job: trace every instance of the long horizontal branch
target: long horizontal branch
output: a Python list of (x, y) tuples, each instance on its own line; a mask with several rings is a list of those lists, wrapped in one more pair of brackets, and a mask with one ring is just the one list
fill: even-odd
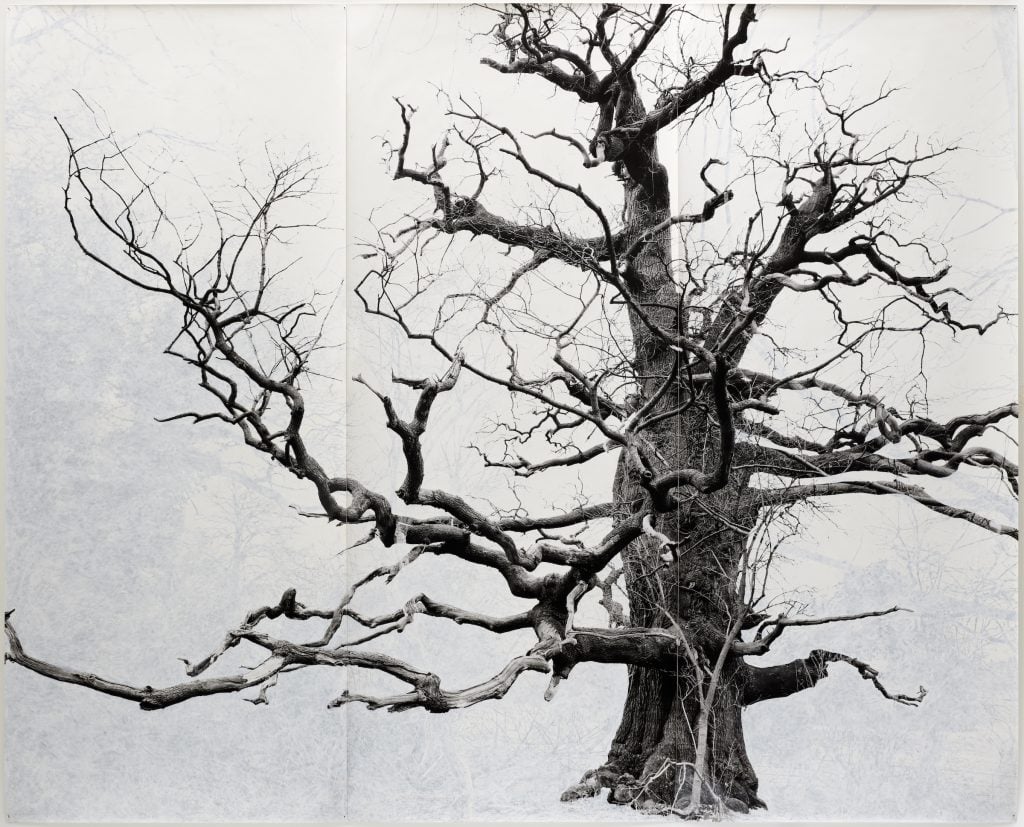
[(372, 696), (346, 691), (328, 705), (331, 709), (352, 703), (363, 703), (370, 709), (386, 708), (392, 713), (419, 707), (434, 713), (442, 713), (474, 705), (487, 700), (502, 698), (523, 672), (532, 671), (546, 673), (550, 671), (549, 663), (543, 657), (524, 655), (513, 659), (498, 674), (483, 682), (457, 691), (447, 691), (441, 688), (439, 678), (431, 674), (418, 681), (414, 691), (390, 696)]
[[(252, 631), (243, 633), (243, 638), (267, 650), (270, 654), (260, 665), (241, 674), (218, 677), (200, 678), (161, 688), (134, 686), (102, 678), (93, 674), (63, 667), (39, 659), (26, 653), (7, 613), (4, 622), (9, 647), (5, 659), (51, 679), (82, 686), (98, 692), (138, 702), (143, 710), (159, 710), (197, 697), (227, 693), (236, 693), (252, 687), (272, 685), (280, 673), (310, 666), (344, 667), (349, 666), (384, 672), (414, 687), (413, 691), (382, 704), (400, 708), (421, 706), (432, 712), (445, 712), (503, 696), (523, 671), (549, 672), (548, 661), (536, 656), (522, 656), (513, 661), (496, 676), (480, 684), (455, 692), (442, 691), (438, 675), (416, 669), (389, 655), (342, 647), (329, 649), (277, 640)], [(356, 700), (372, 703), (369, 699), (345, 694), (328, 705), (333, 707)], [(267, 702), (264, 690), (258, 700)]]
[(598, 503), (580, 507), (561, 514), (548, 515), (537, 517), (525, 515), (499, 518), (496, 522), (504, 531), (523, 532), (546, 529), (561, 528), (595, 520), (608, 518), (613, 515), (615, 507), (613, 503)]
[[(692, 647), (699, 641), (688, 639), (678, 624), (674, 628), (624, 627), (605, 629), (577, 626), (567, 635), (550, 632), (544, 636), (537, 650), (552, 658), (558, 675), (564, 678), (575, 665), (582, 662), (617, 663), (671, 671), (677, 670), (681, 661), (696, 655)], [(735, 639), (730, 645), (723, 636), (705, 635), (699, 643), (708, 657), (717, 657), (722, 645), (729, 645), (731, 656), (738, 657), (765, 654), (786, 627), (793, 626), (809, 626), (851, 621), (883, 616), (905, 610), (897, 607), (884, 610), (815, 618), (790, 618), (783, 616), (764, 621), (754, 640), (747, 642)]]
[(436, 601), (424, 594), (420, 594), (407, 602), (403, 608), (384, 614), (372, 617), (365, 617), (354, 611), (346, 608), (346, 615), (367, 628), (376, 628), (383, 625), (398, 624), (418, 613), (426, 616), (451, 620), (458, 625), (470, 625), (486, 629), (499, 634), (531, 627), (530, 612), (523, 612), (504, 617), (497, 617), (461, 608)]
[(884, 616), (898, 612), (910, 610), (898, 606), (894, 606), (889, 609), (823, 617), (791, 617), (784, 615), (764, 620), (758, 627), (753, 639), (749, 641), (736, 640), (732, 646), (732, 652), (741, 655), (762, 655), (768, 652), (773, 644), (788, 627), (813, 626), (852, 621)]
[(821, 679), (828, 676), (828, 664), (836, 662), (845, 662), (854, 667), (865, 680), (871, 681), (876, 690), (884, 697), (902, 705), (919, 706), (928, 692), (922, 686), (916, 695), (892, 693), (881, 683), (878, 671), (863, 661), (844, 654), (823, 650), (813, 650), (807, 658), (795, 660), (785, 664), (767, 667), (756, 667), (745, 664), (742, 673), (743, 686), (742, 703), (748, 705), (771, 699), (785, 697), (815, 686)]
[(796, 502), (812, 498), (845, 494), (894, 495), (905, 496), (942, 515), (969, 522), (991, 532), (1017, 539), (1019, 535), (1018, 529), (985, 517), (971, 510), (943, 503), (919, 486), (910, 485), (896, 480), (881, 482), (865, 480), (833, 481), (802, 484), (776, 489), (751, 489), (747, 495), (752, 505), (765, 506)]
[(515, 459), (493, 460), (484, 455), (484, 466), (511, 469), (518, 477), (530, 477), (537, 473), (557, 467), (565, 467), (583, 464), (591, 460), (617, 449), (621, 446), (611, 442), (605, 442), (583, 449), (573, 448), (574, 452), (540, 461), (533, 462), (517, 455)]

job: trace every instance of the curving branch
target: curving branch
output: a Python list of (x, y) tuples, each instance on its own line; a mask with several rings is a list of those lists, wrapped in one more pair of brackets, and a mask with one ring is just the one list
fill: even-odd
[(922, 702), (928, 692), (922, 686), (916, 695), (890, 693), (880, 681), (878, 671), (863, 661), (844, 654), (823, 650), (813, 650), (808, 657), (777, 666), (765, 667), (745, 666), (742, 701), (744, 705), (751, 705), (766, 700), (788, 696), (813, 687), (823, 678), (828, 676), (828, 664), (838, 662), (845, 662), (854, 667), (864, 680), (869, 680), (883, 697), (902, 705), (917, 706)]

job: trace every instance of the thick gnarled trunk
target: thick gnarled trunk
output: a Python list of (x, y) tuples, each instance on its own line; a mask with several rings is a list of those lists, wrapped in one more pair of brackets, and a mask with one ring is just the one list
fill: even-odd
[[(693, 670), (682, 664), (677, 674), (637, 667), (632, 669), (621, 723), (612, 743), (607, 762), (600, 770), (602, 785), (609, 788), (611, 801), (643, 807), (669, 806), (678, 811), (689, 810), (694, 792), (693, 784), (697, 755), (698, 729), (701, 713), (697, 684)], [(734, 669), (728, 666), (713, 698), (707, 736), (707, 756), (703, 771), (700, 805), (719, 805), (739, 811), (764, 805), (757, 795), (758, 780), (746, 752), (742, 723), (741, 686)]]
[[(657, 542), (644, 537), (624, 553), (625, 579), (631, 608), (630, 625), (676, 630), (686, 637), (693, 654), (680, 651), (674, 669), (631, 668), (622, 718), (605, 763), (591, 783), (610, 789), (610, 800), (640, 806), (668, 806), (678, 811), (697, 810), (699, 805), (719, 805), (740, 811), (765, 805), (757, 795), (757, 777), (747, 755), (743, 736), (742, 711), (747, 671), (740, 657), (726, 653), (718, 663), (742, 619), (735, 616), (743, 609), (736, 595), (738, 567), (742, 564), (747, 535), (725, 510), (736, 495), (735, 486), (693, 503), (693, 509), (662, 515), (657, 529), (678, 542), (672, 561), (664, 561)], [(633, 486), (620, 479), (615, 498), (626, 506), (636, 495)], [(701, 773), (700, 799), (692, 808), (694, 772)], [(693, 514), (707, 509), (723, 516), (718, 518)]]
[[(743, 659), (722, 652), (740, 628), (745, 610), (737, 596), (737, 579), (751, 529), (745, 516), (735, 512), (745, 480), (734, 473), (724, 487), (708, 495), (688, 490), (675, 508), (658, 516), (657, 531), (671, 542), (670, 548), (650, 536), (634, 542), (622, 556), (632, 626), (673, 629), (689, 642), (674, 670), (631, 667), (623, 715), (605, 766), (584, 778), (582, 787), (592, 793), (607, 787), (611, 801), (642, 806), (665, 806), (695, 816), (708, 803), (740, 811), (764, 805), (757, 795), (757, 778), (746, 752), (742, 725)], [(679, 354), (651, 331), (649, 320), (664, 330), (688, 334), (686, 303), (673, 277), (670, 235), (667, 229), (645, 246), (632, 265), (630, 287), (648, 320), (635, 311), (630, 314), (640, 405), (660, 394)], [(650, 413), (668, 415), (644, 433), (652, 452), (664, 469), (687, 468), (710, 472), (719, 460), (721, 427), (709, 414), (709, 399), (671, 416), (688, 401), (681, 381), (660, 396)], [(670, 216), (667, 181), (652, 140), (642, 155), (651, 172), (642, 183), (633, 178), (637, 164), (624, 164), (625, 194), (624, 226), (642, 232)], [(645, 491), (637, 470), (625, 456), (619, 466), (613, 491), (617, 514), (624, 518), (645, 500)]]
[[(766, 806), (758, 796), (758, 780), (745, 749), (742, 715), (750, 674), (741, 657), (728, 653), (718, 661), (737, 627), (736, 571), (741, 563), (746, 536), (712, 520), (689, 521), (689, 530), (678, 525), (679, 515), (672, 514), (659, 525), (660, 532), (675, 529), (681, 540), (675, 561), (666, 563), (658, 553), (657, 543), (646, 539), (636, 542), (624, 555), (627, 592), (631, 608), (630, 625), (673, 629), (685, 636), (694, 654), (680, 651), (673, 667), (659, 669), (631, 666), (622, 717), (603, 767), (585, 776), (580, 786), (566, 792), (569, 798), (608, 789), (610, 801), (642, 807), (669, 807), (678, 812), (698, 815), (703, 804), (741, 811)], [(700, 772), (699, 800), (693, 804), (695, 772)]]

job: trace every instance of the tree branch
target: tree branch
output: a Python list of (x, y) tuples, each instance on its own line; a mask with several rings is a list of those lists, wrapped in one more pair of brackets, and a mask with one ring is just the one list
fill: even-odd
[(808, 657), (777, 666), (767, 667), (753, 667), (745, 664), (742, 703), (748, 705), (771, 699), (784, 697), (814, 686), (823, 678), (828, 676), (828, 664), (835, 662), (844, 662), (853, 666), (865, 680), (870, 680), (878, 692), (885, 698), (906, 706), (919, 706), (928, 692), (921, 686), (917, 695), (894, 694), (889, 692), (880, 681), (878, 671), (862, 661), (844, 654), (821, 650), (813, 650)]

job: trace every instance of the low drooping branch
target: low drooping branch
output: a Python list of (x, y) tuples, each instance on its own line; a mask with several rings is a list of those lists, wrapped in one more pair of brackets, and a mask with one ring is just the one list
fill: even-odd
[(25, 651), (9, 619), (12, 612), (6, 612), (5, 617), (5, 630), (9, 644), (4, 660), (16, 663), (36, 673), (58, 681), (80, 685), (101, 693), (138, 702), (143, 709), (151, 710), (164, 708), (195, 697), (231, 692), (236, 692), (264, 683), (297, 661), (279, 657), (268, 658), (260, 666), (241, 675), (200, 679), (158, 689), (149, 686), (139, 687), (108, 680), (93, 674), (58, 666), (28, 655)]
[(283, 672), (314, 666), (339, 667), (355, 667), (384, 672), (417, 688), (404, 702), (405, 706), (417, 705), (440, 712), (503, 696), (518, 675), (525, 670), (548, 671), (547, 662), (538, 658), (521, 658), (489, 682), (458, 692), (440, 692), (438, 676), (412, 668), (398, 659), (383, 654), (342, 647), (329, 649), (280, 641), (251, 631), (243, 634), (241, 638), (265, 649), (269, 653), (260, 665), (241, 674), (197, 679), (162, 688), (147, 686), (137, 687), (105, 679), (92, 674), (58, 666), (28, 655), (10, 622), (8, 613), (4, 623), (9, 645), (6, 659), (51, 679), (83, 686), (102, 693), (138, 702), (143, 710), (161, 709), (201, 696), (237, 692), (266, 684)]
[[(243, 642), (254, 643), (270, 653), (258, 666), (235, 675), (201, 678), (162, 688), (139, 687), (104, 679), (93, 674), (63, 667), (27, 655), (10, 620), (11, 611), (4, 616), (9, 649), (5, 659), (52, 679), (80, 685), (102, 693), (138, 702), (144, 710), (162, 709), (196, 697), (239, 692), (252, 687), (263, 687), (256, 702), (267, 703), (266, 690), (275, 683), (279, 674), (310, 666), (351, 666), (382, 671), (416, 687), (414, 693), (386, 703), (404, 708), (420, 705), (436, 713), (464, 707), (489, 699), (502, 697), (522, 671), (549, 671), (545, 660), (533, 657), (517, 658), (497, 676), (477, 686), (454, 692), (441, 691), (438, 676), (418, 670), (389, 656), (350, 647), (394, 631), (402, 631), (415, 614), (425, 614), (502, 633), (531, 626), (529, 613), (497, 618), (437, 602), (421, 594), (409, 601), (400, 611), (368, 619), (347, 608), (358, 587), (385, 573), (390, 579), (404, 566), (404, 562), (378, 569), (351, 586), (336, 610), (310, 610), (297, 602), (294, 588), (286, 591), (277, 605), (262, 607), (251, 612), (241, 626), (228, 634), (223, 645), (195, 665), (185, 661), (187, 674), (193, 678), (209, 669), (227, 650)], [(255, 631), (261, 621), (283, 617), (295, 620), (332, 619), (327, 631), (319, 640), (307, 645), (278, 640)], [(328, 648), (341, 619), (347, 615), (366, 627), (383, 629), (356, 642)], [(346, 702), (339, 699), (328, 705), (334, 707)]]
[(269, 654), (259, 665), (242, 673), (224, 677), (199, 679), (158, 689), (150, 686), (136, 687), (100, 678), (90, 673), (55, 665), (27, 654), (14, 630), (8, 612), (5, 618), (5, 631), (7, 635), (7, 659), (53, 680), (86, 687), (100, 693), (136, 701), (142, 709), (161, 709), (197, 697), (235, 692), (263, 685), (283, 672), (310, 666), (355, 666), (383, 671), (404, 682), (416, 685), (434, 677), (387, 655), (345, 648), (329, 649), (294, 644), (247, 632), (242, 637), (266, 650)]

